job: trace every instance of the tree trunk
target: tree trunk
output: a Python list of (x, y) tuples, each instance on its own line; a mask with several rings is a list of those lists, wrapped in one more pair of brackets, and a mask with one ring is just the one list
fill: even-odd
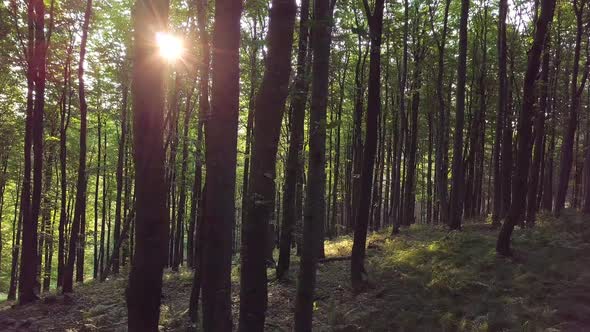
[[(450, 4), (451, 0), (446, 0), (445, 3), (443, 19), (443, 28), (441, 34), (440, 39), (437, 43), (438, 51), (438, 64), (437, 73), (436, 92), (438, 104), (438, 118), (437, 143), (435, 159), (436, 167), (436, 182), (437, 202), (440, 219), (441, 224), (447, 224), (448, 202), (447, 196), (448, 188), (448, 180), (447, 176), (448, 168), (447, 164), (448, 144), (448, 122), (445, 102), (444, 97), (444, 67), (446, 40), (448, 27), (448, 17)], [(433, 25), (433, 32), (436, 30)]]
[(341, 143), (341, 127), (344, 98), (345, 88), (347, 73), (349, 57), (348, 53), (346, 53), (344, 65), (344, 71), (341, 76), (341, 80), (339, 82), (339, 97), (336, 121), (337, 125), (335, 148), (335, 153), (334, 178), (331, 196), (332, 212), (331, 219), (329, 223), (331, 230), (329, 233), (333, 236), (338, 235), (337, 224), (337, 201), (340, 176), (340, 165)]
[(416, 50), (412, 53), (415, 53), (414, 66), (414, 71), (412, 81), (412, 92), (410, 125), (406, 150), (407, 162), (407, 168), (404, 189), (404, 204), (401, 208), (402, 212), (400, 222), (403, 225), (408, 226), (415, 223), (416, 182), (417, 154), (418, 126), (418, 115), (420, 99), (421, 71), (421, 59), (423, 50), (421, 50), (420, 41), (417, 41)]
[(135, 42), (133, 64), (133, 78), (132, 91), (134, 111), (133, 123), (134, 153), (136, 181), (135, 185), (136, 195), (135, 252), (129, 278), (126, 294), (128, 313), (128, 327), (130, 331), (157, 331), (158, 327), (162, 286), (162, 273), (166, 258), (166, 249), (168, 241), (168, 218), (166, 207), (165, 156), (163, 137), (164, 89), (164, 79), (163, 74), (164, 60), (160, 59), (154, 61), (153, 54), (157, 52), (156, 47), (153, 42), (153, 31), (144, 27), (152, 24), (155, 28), (165, 30), (167, 26), (168, 16), (168, 1), (156, 0), (137, 0), (135, 10)]
[(513, 199), (510, 211), (500, 231), (497, 242), (496, 250), (500, 255), (509, 256), (513, 253), (510, 248), (510, 238), (515, 225), (524, 217), (526, 200), (527, 186), (527, 175), (529, 171), (529, 167), (531, 154), (530, 144), (531, 128), (531, 119), (534, 115), (535, 91), (535, 83), (541, 62), (541, 55), (549, 27), (552, 20), (555, 6), (555, 0), (542, 0), (541, 5), (541, 13), (536, 23), (536, 27), (532, 46), (528, 54), (528, 60), (523, 89), (523, 107), (520, 113), (518, 125), (518, 149), (516, 169), (515, 175), (513, 181)]
[(310, 113), (308, 179), (306, 187), (306, 196), (303, 226), (303, 240), (295, 303), (295, 332), (312, 331), (312, 320), (318, 247), (325, 218), (325, 171), (326, 123), (326, 114), (329, 79), (330, 36), (331, 32), (330, 20), (332, 16), (329, 0), (319, 0), (314, 2), (314, 23), (311, 32), (313, 58), (312, 71), (312, 92)]
[(504, 191), (502, 177), (502, 171), (505, 161), (503, 153), (502, 155), (503, 138), (502, 134), (506, 125), (504, 121), (506, 117), (507, 109), (506, 110), (507, 100), (507, 79), (506, 50), (507, 46), (506, 39), (506, 19), (508, 8), (508, 4), (507, 0), (500, 0), (499, 11), (498, 36), (497, 46), (498, 52), (498, 77), (499, 82), (498, 99), (498, 106), (496, 116), (495, 136), (494, 145), (494, 164), (493, 168), (494, 178), (494, 198), (493, 200), (494, 206), (492, 218), (493, 225), (499, 225), (503, 215), (503, 197)]
[(364, 0), (365, 12), (369, 21), (369, 25), (371, 42), (368, 95), (367, 121), (365, 145), (363, 153), (363, 162), (360, 183), (360, 195), (358, 212), (355, 218), (355, 228), (351, 262), (351, 280), (353, 289), (359, 290), (364, 285), (363, 275), (366, 274), (364, 267), (364, 261), (371, 194), (371, 184), (377, 141), (377, 133), (378, 119), (381, 107), (380, 88), (380, 74), (381, 69), (380, 62), (381, 43), (384, 5), (384, 0), (377, 0), (372, 14), (367, 0)]
[(277, 279), (283, 279), (287, 274), (289, 269), (293, 234), (297, 219), (300, 214), (297, 210), (297, 189), (298, 183), (304, 168), (302, 156), (304, 133), (305, 107), (307, 100), (309, 85), (307, 74), (309, 68), (308, 64), (309, 14), (309, 0), (302, 0), (300, 7), (299, 33), (296, 74), (293, 85), (293, 93), (290, 108), (290, 137), (285, 176), (283, 203), (283, 214), (280, 237), (279, 250), (279, 257), (276, 269)]
[[(99, 211), (98, 206), (101, 170), (102, 154), (102, 127), (101, 110), (97, 108), (97, 119), (98, 153), (95, 182), (94, 201), (94, 242), (95, 240), (94, 248), (95, 252), (94, 259), (95, 263), (94, 268), (94, 275), (102, 274), (103, 269), (104, 253), (104, 218), (101, 222), (100, 247), (98, 247), (98, 227)], [(103, 187), (104, 185), (106, 179), (103, 179)]]
[(198, 306), (201, 290), (203, 270), (202, 269), (202, 245), (204, 241), (203, 223), (204, 195), (205, 190), (202, 186), (202, 172), (203, 156), (202, 152), (203, 130), (204, 121), (210, 110), (209, 97), (209, 83), (210, 55), (209, 38), (206, 26), (207, 0), (196, 1), (197, 22), (199, 37), (199, 46), (203, 55), (198, 67), (199, 75), (199, 104), (197, 136), (197, 142), (195, 166), (195, 173), (189, 231), (189, 266), (194, 267), (193, 278), (189, 307), (189, 317), (192, 323), (196, 323), (198, 319)]
[(63, 89), (61, 99), (60, 128), (60, 148), (59, 152), (60, 164), (60, 216), (58, 228), (58, 239), (57, 284), (58, 288), (62, 286), (63, 278), (63, 271), (65, 263), (65, 247), (66, 238), (65, 229), (67, 222), (67, 148), (66, 140), (67, 138), (67, 131), (70, 122), (72, 90), (71, 83), (71, 64), (73, 37), (71, 37), (67, 49), (66, 62), (64, 66), (64, 76)]
[(239, 331), (264, 331), (267, 296), (266, 255), (269, 242), (274, 240), (261, 235), (267, 234), (270, 218), (273, 210), (276, 169), (276, 157), (284, 106), (288, 91), (291, 63), (291, 54), (296, 6), (294, 0), (273, 0), (270, 11), (268, 37), (268, 48), (264, 75), (260, 90), (256, 98), (252, 153), (252, 165), (246, 211), (246, 218), (242, 224), (242, 237), (240, 283), (240, 310)]
[(76, 258), (76, 252), (81, 244), (80, 237), (80, 232), (82, 220), (82, 214), (85, 214), (84, 205), (84, 201), (86, 197), (86, 159), (87, 113), (87, 107), (85, 95), (84, 76), (84, 64), (89, 23), (92, 7), (92, 0), (88, 0), (84, 17), (83, 31), (81, 43), (78, 73), (79, 84), (80, 114), (80, 149), (76, 196), (74, 212), (74, 217), (71, 229), (70, 242), (68, 252), (67, 264), (65, 265), (63, 281), (63, 292), (68, 293), (73, 291), (74, 265)]
[[(24, 145), (24, 172), (21, 201), (22, 217), (22, 251), (20, 262), (18, 290), (19, 296), (19, 303), (24, 304), (32, 302), (38, 298), (35, 289), (36, 284), (37, 252), (37, 220), (33, 218), (31, 192), (31, 176), (32, 166), (31, 153), (34, 144), (37, 115), (37, 104), (33, 97), (39, 65), (39, 59), (43, 64), (43, 74), (45, 69), (43, 54), (37, 54), (38, 49), (43, 52), (45, 47), (39, 48), (37, 44), (41, 42), (36, 39), (38, 32), (43, 38), (44, 20), (44, 6), (43, 1), (29, 1), (27, 7), (28, 17), (27, 78), (27, 100)], [(42, 108), (45, 102), (41, 96), (39, 103)], [(38, 8), (40, 12), (36, 13)]]
[(206, 331), (230, 331), (232, 327), (231, 306), (231, 276), (232, 230), (235, 218), (235, 193), (237, 138), (239, 101), (239, 65), (240, 19), (242, 8), (242, 2), (237, 0), (215, 0), (215, 21), (213, 34), (212, 93), (211, 111), (208, 117), (205, 129), (206, 143), (206, 181), (207, 185), (204, 223), (205, 241), (203, 245), (202, 278), (203, 306), (203, 326)]
[(462, 198), (464, 189), (463, 160), (463, 137), (464, 121), (465, 99), (467, 48), (467, 40), (468, 34), (467, 29), (467, 25), (469, 13), (469, 0), (461, 0), (461, 13), (459, 37), (459, 50), (457, 75), (456, 111), (452, 173), (452, 187), (449, 208), (449, 229), (454, 230), (461, 229), (463, 206)]
[[(19, 271), (19, 256), (21, 245), (21, 233), (23, 218), (23, 209), (20, 208), (22, 203), (19, 199), (20, 197), (22, 200), (22, 196), (17, 194), (16, 196), (14, 210), (14, 217), (12, 225), (13, 230), (12, 249), (12, 257), (10, 279), (9, 283), (9, 287), (7, 297), (8, 300), (15, 300), (17, 288)], [(18, 182), (16, 188), (16, 193), (21, 193), (21, 186)], [(21, 173), (20, 175), (16, 178), (20, 178)]]
[(252, 134), (254, 122), (256, 88), (258, 75), (258, 59), (259, 45), (257, 27), (257, 19), (253, 18), (253, 28), (252, 33), (253, 37), (252, 44), (252, 49), (250, 53), (250, 87), (248, 99), (248, 106), (246, 130), (243, 172), (242, 185), (242, 199), (241, 204), (242, 212), (241, 217), (242, 227), (245, 220), (247, 220), (248, 188), (249, 182), (252, 138)]
[(580, 99), (588, 74), (588, 69), (587, 67), (579, 87), (578, 85), (578, 78), (582, 36), (584, 31), (583, 20), (585, 1), (574, 0), (573, 3), (577, 26), (572, 75), (571, 84), (571, 96), (569, 116), (567, 123), (567, 128), (564, 133), (560, 165), (559, 180), (555, 202), (555, 213), (558, 217), (565, 205), (573, 158), (574, 140), (576, 132), (578, 120), (578, 113), (580, 105)]
[[(123, 188), (123, 167), (125, 163), (125, 155), (127, 131), (127, 109), (128, 87), (127, 82), (123, 82), (123, 88), (121, 116), (121, 133), (117, 158), (116, 175), (116, 202), (115, 211), (114, 234), (114, 238), (119, 238), (121, 223), (122, 192)], [(118, 274), (120, 265), (119, 256), (120, 258), (119, 249), (115, 247), (113, 253), (113, 261), (112, 268), (114, 274)]]
[(537, 198), (539, 183), (539, 174), (542, 162), (543, 146), (543, 141), (545, 134), (545, 116), (547, 113), (547, 103), (549, 83), (550, 42), (549, 41), (549, 33), (546, 38), (542, 62), (542, 70), (541, 77), (542, 81), (541, 90), (540, 105), (535, 118), (534, 129), (534, 155), (529, 177), (529, 186), (528, 190), (526, 223), (527, 227), (532, 227), (535, 223), (537, 208)]

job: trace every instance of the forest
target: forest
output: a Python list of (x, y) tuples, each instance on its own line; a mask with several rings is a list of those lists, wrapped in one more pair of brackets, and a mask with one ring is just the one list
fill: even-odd
[(590, 82), (590, 0), (0, 0), (0, 331), (585, 331), (590, 325)]

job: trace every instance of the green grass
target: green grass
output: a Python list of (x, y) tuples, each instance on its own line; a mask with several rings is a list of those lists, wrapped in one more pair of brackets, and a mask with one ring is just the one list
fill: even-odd
[[(317, 281), (314, 302), (314, 331), (578, 331), (584, 331), (590, 324), (590, 218), (567, 211), (560, 220), (543, 215), (534, 229), (516, 229), (512, 237), (516, 258), (509, 259), (496, 256), (495, 243), (498, 230), (485, 223), (465, 223), (463, 231), (450, 232), (442, 228), (420, 225), (402, 229), (400, 234), (392, 237), (389, 229), (368, 235), (366, 266), (371, 286), (358, 295), (350, 289), (350, 260), (341, 260), (318, 264)], [(69, 306), (52, 305), (47, 307), (42, 305), (12, 310), (11, 314), (16, 317), (43, 316), (45, 326), (78, 327), (86, 323), (111, 328), (125, 324), (126, 312), (123, 294), (126, 283), (124, 271), (121, 277), (104, 283), (88, 282), (78, 287), (75, 294), (80, 311), (72, 311)], [(188, 303), (193, 273), (185, 268), (176, 273), (167, 271), (164, 277), (164, 293), (160, 323), (170, 331), (186, 331)], [(267, 314), (269, 330), (292, 331), (296, 279), (299, 260), (294, 254), (291, 261), (290, 280), (283, 282), (274, 281), (274, 269), (269, 269), (269, 304)], [(325, 243), (326, 257), (345, 257), (351, 255), (352, 236), (344, 236)], [(239, 290), (239, 256), (235, 256), (232, 268), (232, 307), (237, 321)], [(44, 313), (49, 307), (51, 314)]]
[[(369, 254), (367, 266), (375, 290), (368, 297), (375, 297), (371, 303), (378, 309), (358, 314), (349, 321), (368, 330), (395, 330), (498, 331), (502, 330), (535, 331), (550, 328), (577, 330), (590, 324), (590, 228), (580, 217), (572, 215), (559, 221), (544, 215), (535, 229), (517, 230), (513, 237), (513, 246), (516, 250), (516, 258), (510, 259), (497, 257), (494, 249), (497, 231), (484, 224), (467, 224), (462, 232), (451, 232), (426, 226), (416, 225), (402, 231), (402, 235), (392, 238), (388, 237), (389, 230), (371, 236), (368, 242), (376, 241), (380, 247)], [(326, 247), (340, 255), (349, 251), (351, 243), (348, 237)]]

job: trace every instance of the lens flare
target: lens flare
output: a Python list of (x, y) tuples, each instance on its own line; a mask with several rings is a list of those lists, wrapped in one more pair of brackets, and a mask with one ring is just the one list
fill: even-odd
[(164, 59), (170, 62), (172, 62), (178, 59), (182, 56), (184, 50), (183, 48), (182, 41), (178, 38), (171, 34), (163, 32), (157, 32), (155, 38), (156, 36), (156, 42), (158, 46), (159, 50), (159, 55)]

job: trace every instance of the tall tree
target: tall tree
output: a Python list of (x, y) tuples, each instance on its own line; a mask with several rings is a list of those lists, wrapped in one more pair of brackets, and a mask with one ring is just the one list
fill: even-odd
[(325, 184), (326, 176), (325, 172), (326, 160), (325, 156), (326, 144), (326, 115), (329, 80), (329, 65), (331, 34), (331, 15), (333, 7), (328, 0), (316, 0), (314, 4), (313, 18), (314, 22), (311, 31), (312, 53), (313, 58), (312, 69), (312, 87), (309, 129), (309, 154), (308, 169), (303, 226), (303, 241), (296, 294), (295, 313), (295, 332), (311, 331), (312, 327), (313, 304), (316, 275), (317, 256), (322, 227), (325, 220)]
[(169, 5), (168, 0), (137, 0), (135, 10), (134, 46), (132, 95), (134, 115), (133, 120), (135, 172), (136, 176), (135, 189), (136, 197), (135, 250), (126, 295), (128, 314), (128, 327), (130, 331), (158, 331), (162, 284), (162, 273), (166, 258), (168, 238), (168, 217), (166, 209), (165, 171), (164, 166), (165, 158), (163, 136), (164, 92), (164, 59), (153, 59), (157, 51), (154, 41), (156, 36), (153, 31), (163, 31), (167, 30)]
[[(125, 162), (126, 155), (127, 125), (128, 87), (128, 83), (124, 80), (122, 88), (121, 124), (118, 153), (117, 157), (116, 176), (116, 192), (115, 211), (114, 234), (115, 239), (119, 237), (121, 225), (123, 182), (123, 169)], [(114, 248), (113, 255), (113, 273), (118, 275), (119, 271), (120, 263), (119, 257), (120, 257), (118, 248)]]
[(499, 16), (497, 44), (498, 54), (498, 79), (499, 83), (498, 100), (498, 106), (496, 116), (494, 150), (494, 163), (493, 167), (494, 181), (494, 196), (493, 203), (494, 205), (492, 218), (494, 225), (499, 225), (500, 220), (503, 216), (503, 194), (501, 176), (501, 165), (507, 160), (501, 159), (502, 134), (506, 125), (504, 122), (507, 111), (507, 63), (506, 56), (507, 58), (506, 25), (506, 19), (508, 8), (507, 0), (500, 0), (499, 7)]
[(367, 229), (368, 225), (374, 163), (377, 144), (377, 132), (378, 120), (381, 107), (381, 98), (380, 91), (381, 83), (380, 79), (381, 71), (381, 42), (383, 23), (384, 0), (376, 0), (372, 11), (367, 0), (363, 2), (369, 25), (369, 34), (371, 41), (368, 96), (367, 121), (365, 144), (363, 154), (363, 161), (361, 177), (361, 184), (359, 206), (355, 222), (354, 240), (353, 244), (351, 260), (351, 280), (353, 289), (359, 290), (364, 284), (363, 275), (365, 274), (364, 263)]
[(231, 304), (231, 274), (232, 230), (235, 218), (235, 192), (237, 141), (239, 98), (239, 64), (240, 20), (242, 8), (242, 0), (215, 0), (215, 20), (212, 38), (212, 90), (211, 111), (208, 115), (205, 130), (206, 152), (206, 183), (203, 230), (205, 239), (202, 250), (202, 266), (203, 326), (206, 331), (232, 331)]
[(64, 67), (64, 77), (62, 94), (60, 102), (60, 146), (59, 150), (60, 170), (60, 216), (58, 228), (58, 239), (57, 284), (58, 288), (62, 285), (63, 277), (63, 271), (65, 264), (65, 256), (66, 236), (65, 231), (67, 220), (67, 148), (66, 140), (67, 136), (67, 131), (70, 122), (71, 108), (71, 62), (73, 47), (73, 35), (70, 31), (70, 40), (67, 47), (66, 56), (66, 61)]
[(569, 111), (569, 117), (567, 123), (567, 127), (564, 133), (560, 164), (559, 180), (555, 202), (555, 213), (558, 217), (565, 205), (566, 198), (574, 154), (574, 142), (578, 121), (578, 115), (580, 104), (580, 98), (584, 88), (588, 75), (588, 62), (586, 65), (583, 77), (580, 83), (578, 81), (582, 41), (582, 37), (586, 26), (587, 30), (588, 24), (584, 22), (584, 11), (587, 1), (579, 0), (573, 0), (573, 7), (576, 20), (576, 33), (571, 85)]
[(80, 149), (78, 170), (77, 187), (73, 222), (71, 228), (70, 241), (68, 251), (67, 263), (64, 268), (63, 285), (63, 293), (73, 292), (74, 267), (78, 248), (83, 244), (80, 240), (80, 233), (83, 216), (85, 214), (86, 186), (86, 162), (87, 144), (86, 140), (87, 132), (87, 104), (85, 94), (84, 63), (85, 59), (89, 25), (92, 8), (92, 0), (88, 0), (86, 6), (82, 34), (78, 72), (78, 79), (79, 81), (78, 90), (80, 106)]
[(540, 191), (539, 179), (541, 178), (540, 173), (543, 154), (543, 142), (545, 135), (545, 119), (547, 111), (548, 101), (549, 79), (550, 49), (550, 36), (548, 32), (545, 43), (542, 61), (541, 84), (541, 93), (539, 107), (535, 116), (534, 123), (534, 138), (533, 142), (534, 146), (533, 153), (534, 153), (529, 178), (529, 184), (527, 200), (527, 208), (526, 223), (527, 227), (533, 226), (535, 223), (538, 201), (537, 196)]
[(196, 11), (199, 40), (199, 44), (202, 54), (201, 60), (198, 65), (199, 79), (199, 106), (197, 130), (197, 142), (195, 170), (189, 231), (190, 240), (188, 244), (189, 256), (188, 254), (189, 266), (194, 266), (195, 268), (191, 290), (189, 309), (189, 316), (191, 321), (196, 323), (198, 316), (198, 305), (200, 296), (202, 277), (202, 246), (203, 238), (202, 223), (204, 203), (203, 205), (202, 171), (203, 158), (202, 153), (203, 128), (204, 118), (210, 112), (209, 92), (210, 55), (209, 38), (208, 32), (206, 28), (207, 0), (200, 0), (195, 3)]
[(552, 21), (555, 7), (555, 0), (541, 0), (541, 13), (535, 24), (535, 30), (533, 42), (528, 54), (528, 60), (523, 89), (523, 102), (518, 124), (518, 149), (516, 169), (513, 181), (513, 198), (509, 213), (500, 231), (496, 246), (496, 251), (500, 254), (509, 257), (512, 253), (510, 246), (510, 238), (515, 225), (525, 216), (526, 206), (526, 196), (528, 185), (527, 181), (529, 169), (531, 154), (530, 142), (532, 118), (534, 115), (534, 106), (536, 98), (535, 91), (535, 83), (537, 79), (541, 61), (541, 56), (551, 21)]
[(461, 13), (459, 31), (459, 49), (457, 75), (456, 109), (452, 169), (452, 184), (449, 208), (449, 228), (452, 230), (460, 229), (463, 211), (463, 206), (462, 197), (464, 189), (463, 158), (463, 135), (464, 125), (465, 95), (466, 79), (468, 32), (467, 30), (470, 0), (461, 0)]
[[(19, 303), (24, 304), (34, 301), (37, 297), (38, 284), (37, 275), (37, 256), (38, 252), (37, 243), (37, 230), (41, 196), (42, 173), (43, 114), (45, 103), (46, 54), (45, 33), (45, 6), (43, 1), (37, 0), (28, 2), (27, 7), (28, 37), (28, 45), (26, 50), (27, 66), (27, 101), (24, 150), (24, 172), (21, 202), (22, 216), (22, 251), (20, 263), (18, 288), (19, 292)], [(31, 171), (33, 171), (33, 188), (31, 197)], [(33, 160), (31, 160), (31, 150), (33, 154)]]
[(309, 0), (301, 0), (300, 11), (296, 73), (293, 85), (293, 91), (289, 114), (290, 116), (290, 136), (285, 176), (283, 203), (283, 214), (280, 237), (279, 254), (278, 264), (276, 268), (277, 278), (281, 279), (286, 276), (289, 269), (290, 263), (291, 249), (293, 232), (298, 214), (296, 201), (297, 191), (297, 183), (300, 178), (304, 168), (302, 155), (304, 134), (305, 107), (307, 99), (309, 85), (308, 74), (308, 69), (309, 9)]
[(448, 121), (445, 101), (444, 86), (445, 60), (446, 42), (448, 30), (448, 20), (450, 4), (451, 0), (445, 0), (443, 16), (443, 23), (442, 30), (439, 34), (434, 24), (435, 20), (434, 16), (435, 12), (433, 6), (429, 6), (431, 29), (435, 39), (438, 52), (436, 90), (436, 96), (438, 107), (437, 119), (438, 124), (436, 132), (435, 173), (437, 207), (435, 207), (438, 212), (440, 222), (444, 225), (448, 223), (447, 215), (448, 211), (448, 168), (447, 164), (448, 160)]
[(240, 277), (240, 314), (239, 331), (263, 331), (266, 311), (267, 297), (266, 252), (271, 239), (266, 237), (273, 208), (276, 170), (276, 157), (284, 107), (288, 92), (291, 63), (291, 55), (296, 7), (294, 0), (273, 0), (270, 7), (268, 38), (268, 51), (266, 56), (265, 71), (260, 90), (256, 98), (251, 167), (246, 217), (243, 221)]

